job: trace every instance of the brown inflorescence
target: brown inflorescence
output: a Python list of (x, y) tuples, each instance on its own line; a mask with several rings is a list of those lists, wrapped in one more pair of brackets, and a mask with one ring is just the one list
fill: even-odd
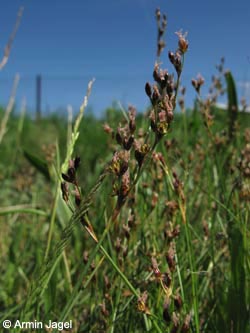
[(64, 180), (61, 184), (61, 188), (63, 200), (67, 203), (70, 208), (69, 196), (70, 193), (69, 188), (69, 184), (73, 184), (73, 189), (72, 193), (74, 194), (75, 203), (76, 207), (79, 207), (81, 202), (81, 194), (80, 190), (76, 176), (76, 173), (79, 167), (80, 163), (80, 157), (75, 157), (74, 159), (69, 161), (69, 165), (68, 168), (67, 173), (62, 173), (62, 179)]

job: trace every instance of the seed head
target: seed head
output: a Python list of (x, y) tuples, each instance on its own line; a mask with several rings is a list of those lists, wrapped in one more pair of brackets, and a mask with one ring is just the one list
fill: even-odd
[(69, 193), (68, 184), (66, 182), (62, 182), (61, 184), (61, 188), (63, 199), (66, 203), (68, 203), (69, 197)]
[(156, 10), (155, 16), (156, 14), (156, 20), (159, 21), (160, 21), (161, 15), (160, 9), (158, 7)]
[(143, 293), (138, 299), (137, 307), (139, 311), (147, 314), (150, 314), (149, 310), (146, 305), (147, 299), (148, 299), (148, 295), (147, 291), (144, 291)]
[(183, 304), (183, 302), (181, 297), (178, 293), (178, 295), (174, 296), (174, 304), (177, 310), (180, 310)]
[(163, 40), (159, 40), (161, 41), (158, 41), (157, 50), (157, 56), (159, 57), (161, 54), (166, 45), (164, 41)]
[(191, 315), (190, 314), (186, 315), (186, 316), (184, 320), (184, 322), (181, 329), (181, 333), (187, 333), (191, 330), (190, 329)]
[(178, 33), (177, 31), (176, 34), (179, 38), (178, 47), (181, 54), (187, 53), (185, 52), (188, 50), (188, 46), (189, 44), (187, 40), (186, 41), (187, 32), (183, 33), (182, 33), (181, 29)]
[(169, 303), (169, 299), (168, 299), (164, 302), (163, 309), (163, 319), (167, 322), (165, 323), (170, 324), (171, 320), (170, 310), (169, 308), (170, 304)]
[(103, 123), (103, 128), (106, 133), (109, 134), (113, 132), (113, 129), (108, 125), (110, 124), (105, 123), (104, 125)]
[(203, 77), (199, 74), (197, 75), (197, 79), (192, 79), (192, 81), (191, 82), (193, 86), (198, 94), (200, 93), (200, 89), (202, 85), (203, 85), (205, 81)]
[(158, 267), (157, 261), (156, 260), (153, 256), (151, 259), (151, 260), (153, 271), (156, 279), (160, 279), (161, 277), (161, 273)]
[(148, 97), (151, 98), (152, 92), (151, 86), (149, 82), (147, 82), (145, 86), (145, 91)]
[(135, 132), (136, 126), (135, 122), (136, 112), (136, 108), (130, 105), (128, 109), (129, 111), (129, 129), (131, 134), (133, 134)]

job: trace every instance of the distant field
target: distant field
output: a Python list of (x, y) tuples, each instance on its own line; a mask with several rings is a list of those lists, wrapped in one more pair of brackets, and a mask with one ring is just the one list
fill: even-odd
[[(216, 109), (214, 113), (214, 127), (213, 138), (206, 130), (200, 113), (177, 114), (166, 137), (162, 140), (155, 151), (162, 153), (166, 168), (156, 156), (147, 163), (136, 186), (115, 221), (109, 224), (116, 205), (113, 190), (115, 183), (112, 174), (107, 175), (94, 197), (87, 217), (106, 252), (112, 257), (109, 261), (79, 222), (75, 226), (60, 259), (53, 268), (41, 296), (33, 300), (35, 307), (30, 308), (26, 315), (41, 321), (73, 319), (74, 332), (100, 332), (113, 327), (114, 332), (141, 332), (155, 320), (161, 331), (173, 327), (172, 316), (176, 315), (180, 323), (190, 318), (193, 327), (193, 310), (195, 297), (201, 330), (205, 332), (222, 332), (234, 314), (236, 321), (243, 322), (244, 311), (249, 311), (249, 199), (249, 175), (244, 173), (244, 159), (249, 158), (250, 132), (250, 114), (239, 114), (235, 138), (229, 143), (226, 135), (228, 120), (227, 111)], [(23, 301), (27, 299), (28, 291), (40, 273), (41, 267), (45, 267), (44, 256), (46, 252), (53, 256), (63, 235), (62, 231), (69, 222), (71, 213), (63, 201), (60, 188), (60, 166), (65, 157), (67, 146), (67, 120), (56, 116), (44, 119), (37, 123), (25, 116), (21, 127), (20, 118), (12, 117), (8, 124), (8, 130), (1, 145), (1, 189), (0, 194), (1, 252), (0, 302), (1, 306), (1, 318), (18, 318)], [(116, 129), (119, 122), (125, 123), (122, 112), (110, 109), (102, 122), (91, 116), (83, 118), (79, 131), (79, 136), (73, 156), (81, 156), (81, 164), (77, 173), (83, 201), (118, 147), (115, 139), (105, 133), (102, 126), (106, 121)], [(181, 211), (182, 204), (173, 184), (173, 169), (181, 183), (185, 205), (185, 212)], [(140, 115), (136, 133), (147, 133), (147, 117)], [(139, 306), (138, 297), (147, 291), (146, 310)], [(152, 258), (156, 260), (159, 270), (164, 277), (162, 281), (152, 266)], [(129, 287), (131, 283), (137, 295)]]

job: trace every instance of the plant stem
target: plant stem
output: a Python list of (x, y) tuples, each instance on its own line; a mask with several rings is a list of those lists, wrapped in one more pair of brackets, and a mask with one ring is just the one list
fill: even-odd
[(189, 228), (187, 221), (184, 224), (185, 228), (186, 242), (187, 242), (188, 254), (189, 264), (191, 272), (190, 271), (191, 277), (192, 289), (193, 303), (194, 309), (195, 321), (196, 333), (200, 333), (199, 324), (198, 304), (197, 293), (197, 278), (195, 274), (193, 274), (194, 270), (193, 257), (193, 255), (191, 247), (191, 242)]
[(56, 215), (57, 204), (58, 202), (60, 190), (60, 183), (58, 180), (56, 187), (55, 197), (54, 199), (51, 216), (49, 230), (45, 255), (45, 261), (47, 260), (49, 253), (51, 245), (52, 236), (54, 228)]

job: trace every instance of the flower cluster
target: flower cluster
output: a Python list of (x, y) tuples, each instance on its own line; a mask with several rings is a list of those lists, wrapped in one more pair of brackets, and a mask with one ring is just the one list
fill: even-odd
[[(117, 204), (115, 212), (113, 218), (115, 219), (119, 212), (121, 208), (124, 204), (129, 193), (131, 188), (130, 174), (129, 163), (131, 159), (131, 151), (133, 147), (135, 142), (134, 135), (136, 128), (135, 118), (136, 114), (136, 110), (134, 107), (130, 106), (128, 110), (128, 121), (123, 127), (120, 123), (115, 133), (112, 129), (107, 131), (108, 133), (112, 133), (112, 135), (116, 140), (117, 144), (122, 148), (115, 152), (109, 166), (109, 171), (114, 175), (113, 184), (113, 195), (117, 197)], [(106, 124), (105, 129), (110, 128)]]
[(200, 94), (200, 90), (202, 85), (203, 85), (205, 81), (203, 77), (202, 78), (201, 74), (198, 74), (196, 79), (192, 79), (191, 82), (197, 93)]
[(75, 198), (75, 202), (76, 206), (80, 206), (81, 199), (81, 195), (76, 176), (76, 173), (79, 167), (80, 163), (80, 157), (77, 157), (72, 160), (69, 161), (69, 166), (67, 172), (68, 173), (62, 173), (62, 177), (64, 181), (64, 182), (61, 183), (61, 188), (63, 200), (68, 204), (69, 204), (69, 184), (72, 184), (74, 187), (73, 193)]
[(240, 197), (246, 201), (250, 201), (250, 143), (247, 143), (244, 148), (241, 152), (240, 158), (238, 160), (238, 168), (240, 172), (241, 177), (240, 192)]
[(177, 290), (174, 294), (172, 288), (172, 275), (175, 270), (175, 249), (173, 243), (172, 244), (169, 249), (166, 257), (168, 265), (168, 272), (162, 274), (160, 270), (157, 262), (155, 258), (151, 258), (152, 267), (155, 279), (160, 283), (162, 287), (165, 294), (165, 299), (163, 305), (163, 310), (162, 314), (165, 322), (170, 329), (171, 333), (179, 332), (186, 333), (190, 331), (191, 317), (190, 313), (186, 314), (183, 308), (183, 301), (181, 296)]
[(165, 14), (161, 15), (160, 9), (158, 7), (156, 10), (156, 18), (158, 30), (157, 45), (157, 57), (160, 57), (161, 54), (166, 45), (164, 40), (163, 37), (166, 29), (167, 23), (167, 18)]
[[(162, 70), (158, 62), (156, 62), (153, 73), (153, 76), (155, 83), (152, 87), (148, 81), (145, 86), (145, 91), (152, 105), (152, 112), (150, 113), (151, 127), (152, 131), (155, 133), (156, 143), (166, 134), (173, 119), (173, 114), (176, 104), (176, 99), (180, 78), (182, 71), (184, 55), (188, 48), (188, 42), (186, 39), (186, 33), (178, 32), (179, 41), (177, 50), (174, 52), (169, 51), (169, 60), (174, 67), (177, 75), (177, 79), (175, 83), (174, 75), (169, 73), (168, 70)], [(161, 39), (167, 25), (166, 16), (163, 16), (162, 23), (161, 25), (161, 14), (158, 8), (156, 15), (158, 26), (158, 51), (157, 53), (159, 56), (165, 44), (162, 46)]]

